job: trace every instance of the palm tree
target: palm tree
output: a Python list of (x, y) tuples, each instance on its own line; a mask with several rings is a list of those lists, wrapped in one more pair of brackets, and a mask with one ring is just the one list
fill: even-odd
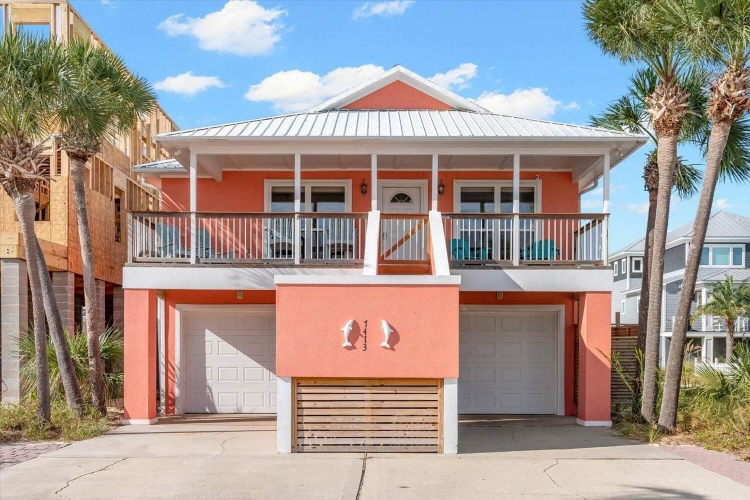
[(123, 133), (131, 130), (134, 123), (139, 116), (152, 110), (156, 102), (154, 94), (146, 81), (130, 73), (121, 59), (107, 49), (86, 39), (71, 39), (65, 48), (66, 60), (70, 67), (70, 76), (61, 97), (60, 111), (61, 123), (61, 144), (70, 159), (82, 262), (86, 317), (86, 333), (88, 341), (89, 371), (92, 403), (102, 414), (107, 413), (102, 375), (103, 367), (100, 351), (99, 339), (102, 332), (97, 331), (97, 317), (105, 312), (97, 310), (95, 271), (91, 237), (87, 213), (85, 179), (87, 162), (100, 151), (102, 141), (111, 140)]
[(588, 36), (597, 44), (604, 53), (617, 57), (624, 63), (643, 64), (655, 73), (658, 80), (653, 92), (645, 99), (646, 111), (651, 117), (651, 122), (657, 141), (658, 184), (651, 255), (648, 256), (650, 271), (646, 339), (644, 386), (641, 414), (648, 421), (653, 423), (656, 419), (658, 348), (660, 333), (661, 311), (661, 291), (663, 283), (664, 254), (668, 221), (670, 200), (677, 157), (677, 145), (679, 141), (684, 118), (689, 112), (689, 94), (682, 86), (679, 78), (685, 66), (685, 57), (683, 45), (675, 35), (662, 33), (657, 29), (660, 22), (655, 6), (661, 1), (643, 0), (586, 0), (583, 8)]
[[(590, 122), (593, 126), (646, 134), (656, 143), (657, 139), (652, 129), (651, 116), (647, 111), (646, 99), (654, 92), (657, 82), (657, 76), (651, 69), (645, 68), (637, 71), (631, 78), (627, 94), (609, 104), (601, 115), (591, 117)], [(648, 154), (643, 174), (644, 188), (648, 193), (649, 199), (646, 233), (644, 240), (644, 255), (642, 283), (647, 284), (650, 276), (649, 257), (653, 241), (658, 183), (657, 150), (653, 150)], [(689, 123), (699, 121), (691, 118), (700, 116), (705, 106), (705, 100), (700, 92), (693, 92), (702, 88), (707, 79), (707, 73), (700, 71), (691, 71), (684, 78), (682, 86), (690, 92), (690, 108), (693, 113), (686, 117), (687, 122), (681, 132), (681, 142), (694, 142), (697, 138), (695, 133), (704, 130), (703, 123)], [(686, 163), (678, 156), (673, 180), (676, 193), (683, 199), (691, 197), (696, 193), (700, 172), (693, 166)], [(642, 306), (638, 312), (638, 334), (637, 347), (643, 353), (646, 349), (646, 326), (648, 309)], [(649, 286), (641, 286), (640, 304), (649, 304)]]
[(697, 308), (693, 316), (694, 318), (709, 315), (722, 318), (726, 324), (727, 333), (725, 358), (727, 363), (732, 363), (734, 344), (734, 335), (736, 327), (735, 323), (737, 319), (750, 313), (750, 284), (746, 281), (741, 283), (736, 289), (731, 275), (727, 275), (725, 281), (718, 283), (714, 286), (711, 299), (705, 304)]
[[(32, 299), (34, 339), (46, 346), (45, 316), (50, 328), (50, 333), (60, 364), (61, 375), (69, 408), (80, 408), (81, 396), (62, 327), (62, 323), (54, 296), (50, 277), (34, 229), (35, 208), (34, 191), (38, 184), (49, 182), (49, 169), (45, 154), (50, 133), (54, 126), (54, 108), (59, 92), (60, 76), (63, 70), (63, 62), (59, 47), (53, 42), (39, 40), (11, 32), (5, 34), (0, 42), (0, 122), (0, 183), (13, 202), (23, 240)], [(38, 414), (47, 421), (50, 417), (50, 401), (48, 367), (46, 348), (35, 353), (37, 377)]]
[(685, 344), (691, 304), (717, 182), (722, 172), (739, 181), (750, 180), (750, 163), (727, 165), (726, 149), (732, 132), (748, 128), (739, 121), (750, 109), (750, 6), (747, 0), (664, 0), (658, 7), (664, 22), (662, 29), (669, 37), (670, 32), (681, 38), (696, 60), (718, 69), (722, 72), (709, 84), (707, 115), (711, 125), (706, 146), (706, 167), (689, 249), (667, 365), (659, 425), (670, 432), (676, 428), (682, 366), (682, 353)]

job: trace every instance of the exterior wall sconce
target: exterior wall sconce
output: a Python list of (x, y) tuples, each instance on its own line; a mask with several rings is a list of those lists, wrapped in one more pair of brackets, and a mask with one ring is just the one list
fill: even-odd
[(344, 342), (341, 346), (345, 348), (348, 347), (352, 347), (352, 345), (350, 341), (349, 342), (349, 337), (352, 327), (354, 320), (355, 319), (350, 319), (345, 325), (341, 330), (342, 330), (344, 337)]
[(381, 325), (384, 335), (384, 341), (380, 344), (382, 348), (390, 349), (391, 345), (389, 344), (389, 340), (390, 336), (393, 331), (392, 329), (386, 320), (382, 319), (381, 321)]
[(366, 195), (368, 191), (368, 186), (365, 180), (363, 179), (362, 183), (360, 185), (361, 194), (364, 195)]
[(441, 179), (438, 186), (438, 193), (439, 195), (443, 195), (445, 190), (445, 186), (442, 180), (443, 179)]
[(237, 300), (242, 300), (244, 295), (244, 294), (242, 290), (238, 290), (236, 293)]

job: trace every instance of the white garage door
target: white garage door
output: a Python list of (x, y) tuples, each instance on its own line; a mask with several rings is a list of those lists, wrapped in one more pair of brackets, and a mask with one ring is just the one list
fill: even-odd
[(460, 317), (460, 374), (458, 382), (458, 413), (471, 414), (555, 414), (557, 410), (558, 376), (557, 363), (557, 311), (462, 311)]
[(220, 307), (213, 310), (184, 311), (181, 320), (184, 346), (185, 408), (185, 413), (276, 413), (276, 378), (275, 313), (267, 308), (229, 309), (223, 311)]

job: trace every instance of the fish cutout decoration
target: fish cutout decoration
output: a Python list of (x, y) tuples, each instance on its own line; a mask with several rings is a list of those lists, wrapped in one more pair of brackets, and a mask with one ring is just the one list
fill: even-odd
[(353, 325), (354, 319), (350, 319), (345, 325), (342, 329), (341, 329), (344, 335), (344, 342), (341, 347), (352, 347), (352, 343), (349, 340), (349, 336)]
[(390, 350), (391, 346), (389, 343), (390, 336), (393, 330), (390, 326), (386, 320), (382, 319), (381, 321), (381, 325), (384, 335), (384, 343), (383, 341), (380, 346)]

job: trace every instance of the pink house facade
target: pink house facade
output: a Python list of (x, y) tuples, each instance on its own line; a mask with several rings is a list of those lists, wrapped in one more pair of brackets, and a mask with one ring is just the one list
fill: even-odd
[[(610, 425), (610, 366), (604, 354), (610, 350), (609, 316), (613, 278), (607, 255), (610, 170), (644, 143), (645, 137), (595, 128), (497, 115), (397, 65), (381, 77), (361, 85), (305, 112), (164, 134), (157, 139), (176, 159), (137, 167), (162, 193), (161, 211), (129, 213), (129, 262), (124, 271), (125, 305), (125, 423), (153, 424), (159, 414), (208, 413), (276, 414), (278, 451), (411, 451), (457, 453), (458, 419), (461, 414), (543, 414), (576, 416), (580, 425)], [(580, 213), (580, 194), (596, 185), (603, 189), (601, 213)]]

